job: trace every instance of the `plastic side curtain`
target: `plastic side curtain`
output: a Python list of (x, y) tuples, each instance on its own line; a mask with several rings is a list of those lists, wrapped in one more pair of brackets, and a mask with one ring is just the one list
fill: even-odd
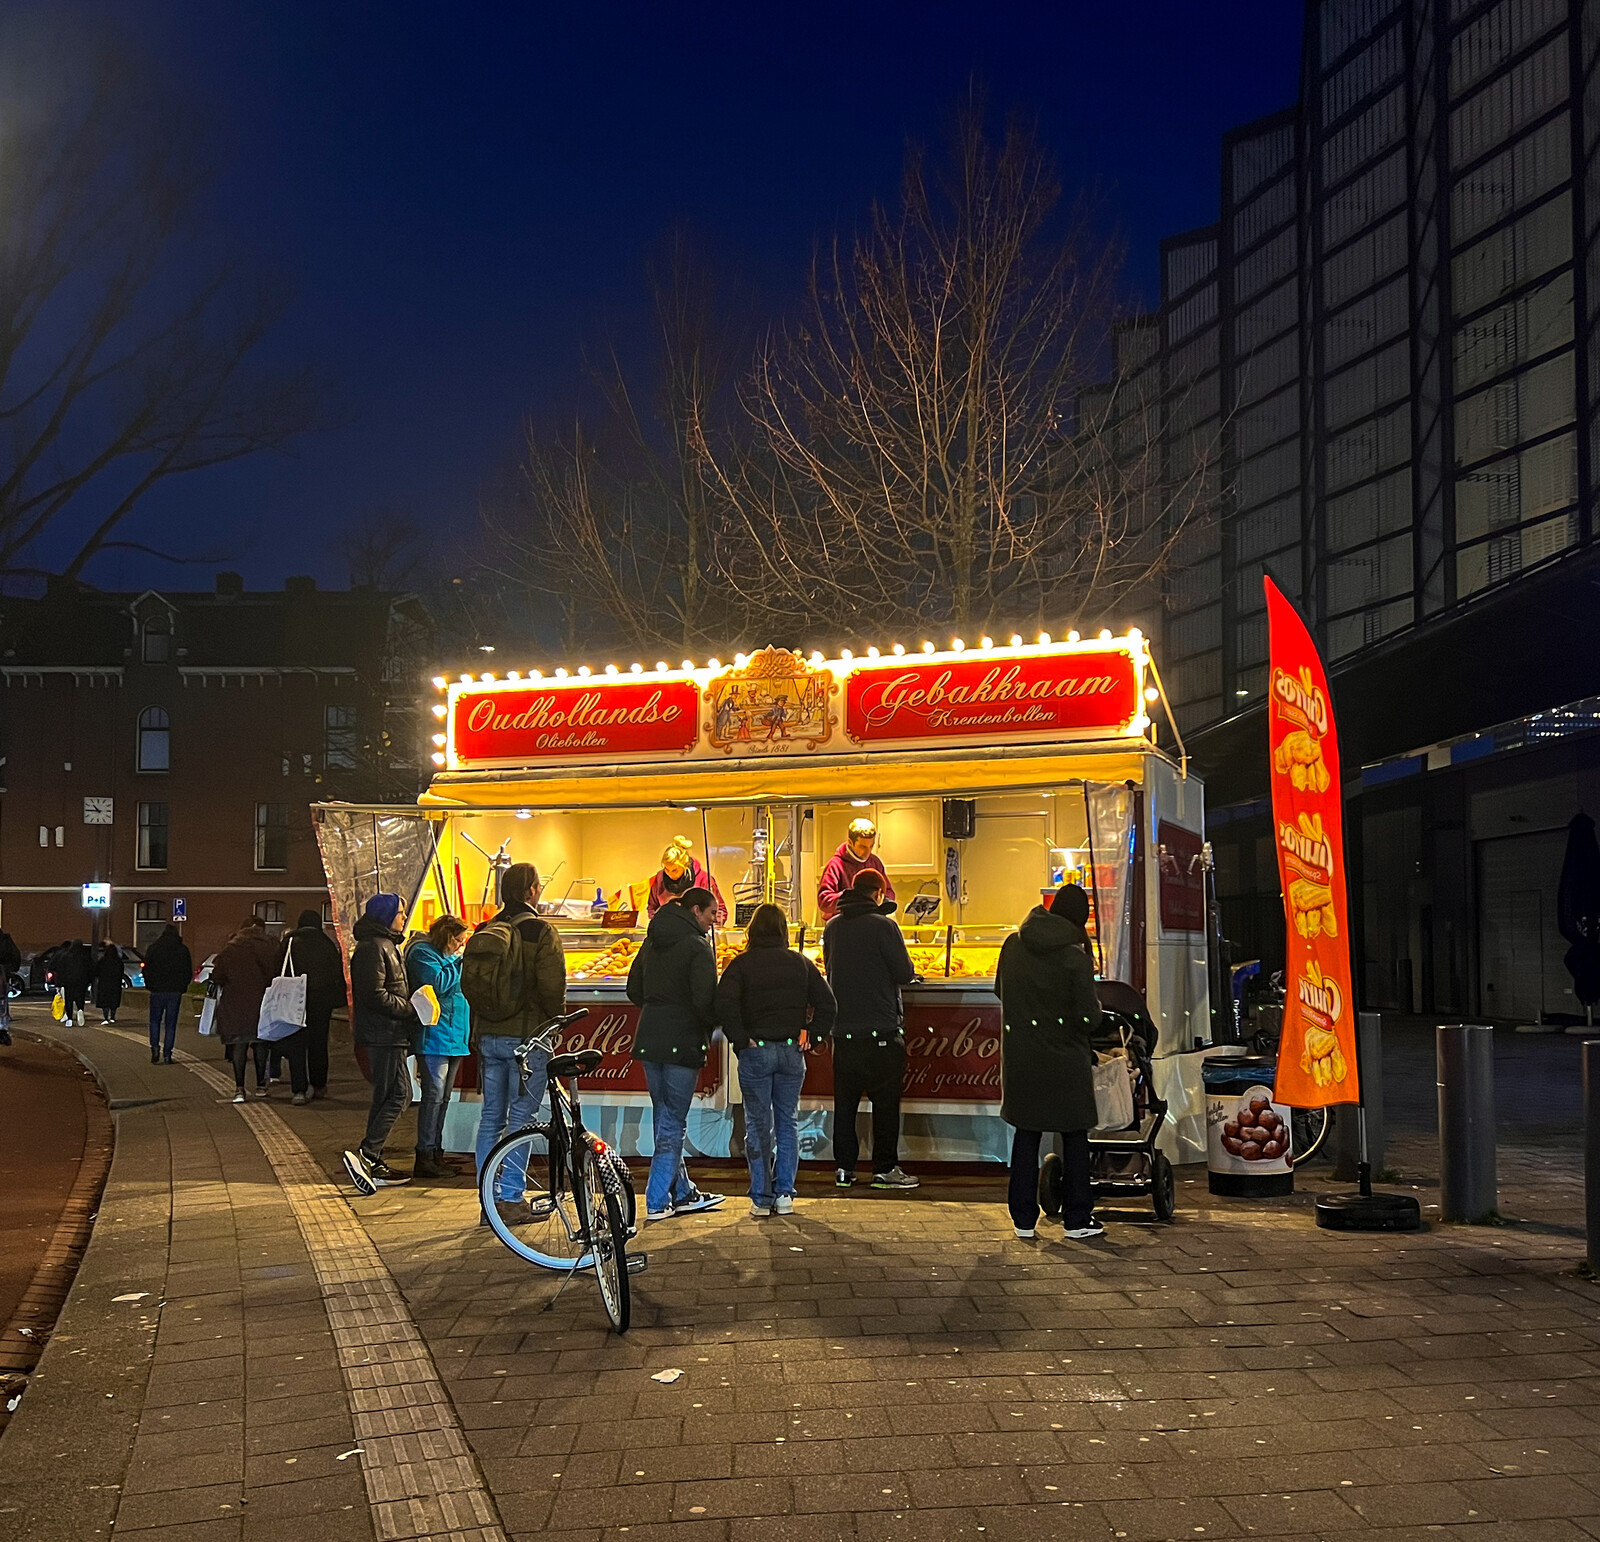
[(1265, 580), (1269, 627), (1269, 751), (1274, 835), (1286, 918), (1286, 1000), (1274, 1091), (1275, 1099), (1291, 1106), (1319, 1107), (1360, 1101), (1350, 963), (1340, 764), (1331, 698), (1322, 661), (1300, 616), (1269, 578)]
[(1101, 973), (1107, 978), (1132, 984), (1133, 903), (1134, 801), (1132, 792), (1123, 786), (1086, 783), (1085, 796), (1094, 856), (1094, 893)]
[(437, 827), (415, 810), (397, 809), (393, 812), (324, 807), (314, 810), (315, 828), (332, 904), (335, 927), (346, 960), (353, 946), (351, 929), (371, 896), (383, 892), (399, 893), (410, 911), (423, 883), (435, 849)]

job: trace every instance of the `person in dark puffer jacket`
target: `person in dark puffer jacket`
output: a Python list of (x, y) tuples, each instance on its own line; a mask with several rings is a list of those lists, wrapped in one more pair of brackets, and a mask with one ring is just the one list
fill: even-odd
[(411, 1101), (411, 1080), (407, 1061), (421, 1035), (421, 1024), (411, 1004), (409, 986), (400, 950), (406, 919), (405, 905), (398, 894), (380, 893), (368, 900), (362, 917), (352, 929), (356, 944), (350, 963), (352, 1028), (355, 1043), (367, 1047), (373, 1087), (367, 1129), (359, 1150), (344, 1152), (344, 1164), (353, 1184), (363, 1194), (410, 1181), (410, 1176), (393, 1171), (383, 1160), (383, 1146), (396, 1120)]
[(682, 1155), (692, 1097), (716, 1021), (716, 964), (709, 936), (716, 914), (716, 897), (706, 888), (692, 888), (675, 901), (665, 904), (650, 921), (645, 942), (635, 957), (627, 982), (627, 996), (640, 1010), (633, 1057), (643, 1063), (653, 1109), (654, 1148), (647, 1185), (647, 1218), (655, 1221), (720, 1205), (726, 1196), (701, 1194), (689, 1178)]
[(145, 952), (144, 980), (149, 1002), (149, 1037), (151, 1062), (173, 1063), (175, 1040), (181, 1002), (193, 979), (192, 955), (175, 924), (169, 922)]
[(756, 1218), (793, 1211), (799, 1156), (797, 1109), (806, 1069), (805, 1053), (811, 1044), (831, 1034), (837, 1005), (829, 985), (811, 961), (788, 947), (787, 919), (777, 906), (763, 903), (752, 915), (747, 932), (747, 950), (729, 963), (717, 987), (717, 1009), (725, 1037), (738, 1055), (738, 1072), (745, 1117), (745, 1152), (751, 1176), (751, 1217)]

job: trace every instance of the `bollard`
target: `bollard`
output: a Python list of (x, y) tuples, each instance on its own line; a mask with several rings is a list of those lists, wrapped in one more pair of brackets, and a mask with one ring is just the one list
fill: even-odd
[(1493, 1080), (1493, 1029), (1485, 1025), (1453, 1024), (1436, 1027), (1436, 1055), (1440, 1150), (1441, 1218), (1446, 1221), (1482, 1222), (1490, 1218), (1497, 1208), (1496, 1145)]
[[(1363, 1106), (1366, 1110), (1367, 1160), (1374, 1175), (1383, 1169), (1385, 1153), (1381, 1013), (1363, 1011), (1357, 1017), (1358, 1061)], [(1361, 1153), (1359, 1109), (1354, 1105), (1337, 1105), (1332, 1112), (1334, 1121), (1330, 1136), (1334, 1165), (1333, 1177), (1338, 1181), (1351, 1182), (1358, 1178)]]
[(1591, 1270), (1600, 1275), (1600, 1040), (1585, 1040), (1582, 1047), (1583, 1098), (1585, 1118), (1585, 1182), (1587, 1258)]

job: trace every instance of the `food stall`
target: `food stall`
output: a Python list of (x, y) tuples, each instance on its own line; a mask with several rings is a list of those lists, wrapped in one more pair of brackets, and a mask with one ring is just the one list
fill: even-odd
[[(320, 805), (316, 823), (341, 931), (378, 887), (406, 893), (416, 930), (447, 910), (473, 923), (495, 912), (498, 877), (511, 862), (533, 862), (544, 882), (542, 909), (563, 937), (570, 1004), (591, 1009), (562, 1046), (598, 1048), (606, 1058), (585, 1084), (585, 1116), (626, 1154), (650, 1150), (650, 1109), (641, 1066), (630, 1058), (637, 1015), (624, 984), (648, 922), (651, 883), (672, 851), (690, 855), (715, 881), (729, 914), (714, 936), (720, 966), (743, 946), (744, 927), (757, 903), (777, 903), (789, 917), (792, 942), (820, 961), (819, 878), (855, 820), (870, 820), (920, 981), (905, 992), (907, 1064), (903, 1152), (913, 1160), (1005, 1161), (1010, 1134), (998, 1118), (1000, 1014), (992, 983), (1001, 942), (1029, 910), (1067, 880), (1090, 892), (1097, 970), (1142, 991), (1161, 1034), (1157, 1054), (1170, 1107), (1169, 1156), (1195, 1161), (1205, 1148), (1196, 1045), (1210, 1034), (1205, 938), (1203, 790), (1153, 721), (1161, 689), (1144, 639), (1138, 634), (885, 650), (828, 658), (769, 647), (731, 660), (436, 678), (434, 778), (415, 811)], [(688, 1135), (691, 1152), (729, 1155), (738, 1098), (736, 1060), (718, 1038), (702, 1076)], [(831, 1061), (826, 1049), (812, 1055), (802, 1103), (802, 1156), (831, 1156)], [(465, 1150), (477, 1114), (470, 1087), (446, 1124), (447, 1144)]]

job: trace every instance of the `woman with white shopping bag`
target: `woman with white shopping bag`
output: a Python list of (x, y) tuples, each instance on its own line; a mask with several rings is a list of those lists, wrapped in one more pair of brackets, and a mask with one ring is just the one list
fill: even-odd
[(309, 1101), (307, 1065), (307, 1020), (308, 980), (295, 967), (293, 942), (291, 938), (275, 964), (275, 974), (262, 998), (258, 1021), (258, 1035), (266, 1046), (270, 1083), (278, 1077), (283, 1060), (289, 1064), (293, 1104), (302, 1106)]
[(278, 953), (261, 919), (252, 917), (236, 932), (214, 961), (211, 980), (220, 992), (213, 1022), (227, 1049), (234, 1071), (236, 1087), (234, 1103), (245, 1103), (246, 1065), (254, 1058), (257, 1098), (267, 1098), (266, 1045), (258, 1036), (262, 1000), (274, 976)]
[(1062, 1134), (1065, 1236), (1078, 1241), (1100, 1236), (1104, 1229), (1093, 1217), (1088, 1132), (1099, 1124), (1095, 1095), (1093, 1038), (1101, 1019), (1086, 929), (1090, 901), (1081, 886), (1060, 887), (1048, 905), (1035, 907), (1002, 946), (995, 986), (1002, 1005), (1003, 1029), (1001, 1044), (1002, 1118), (1014, 1128), (1007, 1203), (1017, 1237), (1034, 1238), (1039, 1215), (1038, 1182), (1040, 1144), (1044, 1131)]

